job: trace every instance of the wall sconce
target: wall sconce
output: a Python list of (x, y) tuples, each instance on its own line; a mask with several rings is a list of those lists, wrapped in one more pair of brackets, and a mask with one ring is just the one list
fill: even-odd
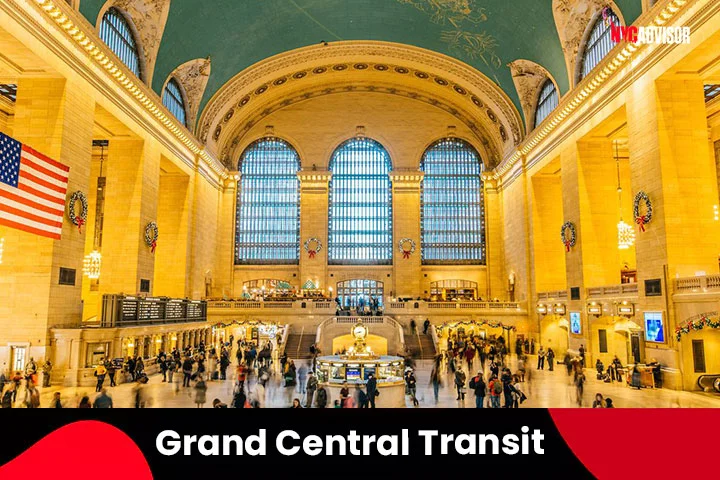
[(714, 219), (715, 221), (719, 221), (720, 219), (720, 208), (718, 205), (714, 205), (713, 207), (714, 215)]
[(172, 341), (177, 341), (177, 336), (175, 335), (174, 334), (171, 338)]
[(557, 305), (556, 303), (553, 309), (553, 313), (559, 315), (565, 315), (566, 313), (566, 306), (563, 304), (558, 303)]
[(617, 304), (617, 315), (622, 316), (631, 317), (635, 315), (635, 309), (634, 305), (626, 301), (622, 301), (624, 302)]
[(127, 344), (127, 347), (130, 348), (134, 348), (135, 346), (135, 344), (131, 342)]
[(542, 304), (538, 304), (536, 308), (536, 312), (541, 315), (545, 315), (548, 313), (548, 309), (546, 305)]
[(162, 343), (162, 339), (160, 338), (158, 338), (154, 341), (158, 344), (161, 344)]
[(592, 302), (587, 305), (587, 314), (589, 315), (598, 316), (596, 317), (602, 316), (602, 306), (596, 303), (597, 302)]

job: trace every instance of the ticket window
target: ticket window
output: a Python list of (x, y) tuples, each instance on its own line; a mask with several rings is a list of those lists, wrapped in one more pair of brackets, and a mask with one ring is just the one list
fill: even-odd
[(108, 358), (108, 343), (89, 343), (87, 347), (87, 351), (86, 360), (85, 364), (86, 368), (95, 367)]

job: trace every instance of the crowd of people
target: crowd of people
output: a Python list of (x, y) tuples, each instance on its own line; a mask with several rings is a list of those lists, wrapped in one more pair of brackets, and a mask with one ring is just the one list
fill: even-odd
[[(375, 408), (379, 392), (376, 378), (370, 375), (364, 384), (343, 384), (339, 391), (339, 397), (334, 399), (315, 373), (315, 360), (321, 352), (317, 344), (310, 347), (311, 361), (295, 361), (279, 351), (277, 344), (268, 341), (261, 344), (231, 337), (227, 342), (207, 347), (201, 342), (197, 347), (160, 353), (150, 361), (139, 356), (129, 356), (122, 364), (102, 358), (94, 370), (96, 395), (80, 394), (75, 402), (79, 408), (111, 408), (115, 405), (108, 392), (120, 382), (116, 376), (121, 375), (122, 383), (132, 383), (132, 406), (139, 408), (150, 406), (151, 400), (145, 390), (149, 377), (145, 370), (145, 362), (157, 367), (160, 382), (173, 385), (168, 391), (177, 395), (184, 391), (200, 409), (208, 403), (208, 387), (211, 382), (225, 382), (227, 397), (212, 399), (212, 408), (262, 408), (267, 404), (269, 381), (277, 385), (281, 393), (292, 408)], [(557, 358), (552, 348), (538, 347), (537, 364), (530, 365), (527, 352), (534, 349), (534, 343), (519, 340), (511, 362), (504, 336), (488, 339), (472, 335), (454, 335), (447, 340), (447, 348), (432, 361), (429, 383), (435, 404), (439, 404), (439, 395), (444, 383), (452, 389), (459, 406), (465, 406), (467, 395), (472, 395), (476, 408), (519, 408), (532, 394), (533, 370), (555, 371), (556, 364), (563, 363), (570, 385), (574, 387), (577, 405), (582, 408), (586, 381), (585, 350), (582, 346), (577, 354), (566, 353), (562, 359)], [(36, 408), (40, 407), (39, 372), (43, 373), (43, 386), (48, 386), (53, 365), (48, 361), (40, 367), (30, 358), (23, 375), (0, 379), (3, 386), (0, 401), (3, 408)], [(418, 397), (418, 378), (413, 357), (406, 355), (404, 379), (408, 405), (420, 406), (425, 400)], [(623, 380), (624, 367), (616, 356), (607, 367), (598, 359), (595, 365), (598, 379), (608, 383)], [(614, 408), (612, 400), (598, 393), (592, 401), (592, 408)], [(49, 407), (61, 408), (73, 403), (62, 400), (60, 392), (54, 392)], [(426, 319), (421, 327), (424, 334), (428, 333), (429, 323)], [(413, 320), (411, 330), (417, 334), (417, 326)]]

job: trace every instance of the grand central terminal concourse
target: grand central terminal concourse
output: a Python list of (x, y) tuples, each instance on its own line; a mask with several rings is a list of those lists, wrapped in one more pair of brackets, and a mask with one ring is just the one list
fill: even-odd
[(551, 408), (720, 407), (720, 2), (711, 0), (327, 0), (0, 0), (0, 402), (3, 408), (108, 407), (197, 408)]

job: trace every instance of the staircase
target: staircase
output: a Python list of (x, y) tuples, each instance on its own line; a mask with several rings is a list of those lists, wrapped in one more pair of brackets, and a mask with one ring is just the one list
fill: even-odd
[(429, 360), (434, 358), (436, 353), (434, 345), (431, 336), (417, 332), (416, 334), (406, 333), (405, 338), (405, 342), (413, 358), (423, 360)]
[(285, 352), (290, 359), (310, 359), (311, 355), (309, 349), (312, 344), (315, 343), (315, 329), (302, 327), (301, 328), (299, 333), (290, 333), (288, 336), (285, 348)]

